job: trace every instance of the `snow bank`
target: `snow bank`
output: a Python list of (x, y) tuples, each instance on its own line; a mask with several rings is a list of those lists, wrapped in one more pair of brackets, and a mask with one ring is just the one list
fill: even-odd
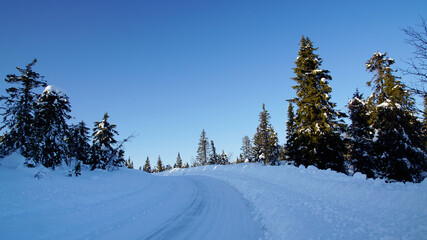
[[(192, 199), (194, 189), (184, 182), (172, 181), (163, 177), (157, 177), (138, 170), (132, 170), (121, 167), (118, 171), (110, 172), (100, 170), (90, 171), (84, 168), (80, 177), (68, 177), (68, 169), (59, 167), (54, 171), (42, 167), (30, 168), (23, 166), (24, 159), (19, 155), (14, 155), (0, 160), (0, 239), (141, 239), (151, 231), (155, 230), (168, 219), (180, 212)], [(34, 178), (35, 173), (40, 173), (43, 177), (39, 179)]]
[(365, 176), (357, 172), (354, 178), (328, 170), (319, 170), (314, 167), (296, 167), (287, 165), (279, 166), (265, 166), (255, 163), (240, 164), (225, 166), (207, 166), (185, 169), (174, 169), (162, 174), (166, 176), (193, 175), (204, 175), (223, 180), (237, 189), (255, 208), (257, 219), (263, 224), (267, 231), (266, 236), (270, 239), (424, 239), (427, 235), (427, 181), (418, 184), (386, 183), (381, 180), (366, 180)]

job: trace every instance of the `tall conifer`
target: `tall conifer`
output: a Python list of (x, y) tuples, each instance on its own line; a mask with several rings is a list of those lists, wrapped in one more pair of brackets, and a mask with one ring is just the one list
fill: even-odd
[(0, 96), (0, 102), (3, 102), (3, 105), (0, 109), (4, 110), (1, 114), (3, 117), (3, 121), (0, 127), (0, 131), (5, 130), (0, 142), (0, 157), (7, 155), (16, 150), (20, 149), (22, 155), (26, 157), (30, 157), (30, 151), (29, 146), (32, 144), (30, 139), (33, 133), (34, 112), (35, 104), (38, 98), (38, 94), (34, 93), (34, 89), (47, 86), (46, 82), (40, 74), (32, 70), (37, 61), (35, 58), (34, 60), (23, 69), (18, 67), (17, 68), (21, 75), (10, 74), (6, 77), (5, 82), (11, 84), (16, 84), (19, 86), (6, 88), (7, 96)]
[(292, 87), (296, 90), (297, 97), (294, 101), (298, 107), (296, 112), (295, 121), (295, 129), (296, 135), (295, 142), (295, 146), (298, 146), (294, 153), (290, 153), (289, 157), (294, 160), (296, 165), (304, 164), (304, 166), (313, 165), (321, 169), (325, 169), (330, 168), (339, 172), (345, 172), (344, 161), (345, 149), (345, 145), (341, 135), (344, 130), (344, 124), (340, 119), (344, 114), (334, 110), (335, 104), (330, 101), (331, 88), (327, 82), (333, 78), (329, 74), (329, 70), (320, 69), (323, 60), (313, 52), (317, 50), (313, 45), (309, 38), (303, 36), (300, 43), (299, 56), (295, 62), (296, 66), (293, 70), (296, 76), (292, 79), (296, 81), (296, 85)]
[(414, 100), (404, 84), (399, 81), (391, 67), (394, 63), (394, 59), (388, 58), (386, 53), (381, 53), (377, 52), (373, 56), (366, 64), (367, 71), (374, 73), (373, 79), (366, 84), (374, 89), (374, 93), (370, 96), (369, 101), (372, 113), (372, 120), (373, 126), (376, 132), (374, 142), (374, 148), (376, 152), (376, 176), (393, 180), (402, 181), (413, 181), (418, 182), (423, 180), (422, 171), (425, 169), (427, 156), (425, 150), (425, 146), (422, 135), (422, 123), (417, 119)]
[(276, 134), (273, 128), (270, 123), (270, 115), (265, 108), (265, 104), (263, 104), (262, 110), (259, 115), (259, 126), (257, 127), (257, 131), (254, 136), (253, 145), (253, 149), (255, 161), (262, 162), (266, 165), (279, 165), (279, 150), (278, 139)]
[(348, 128), (347, 132), (349, 140), (349, 153), (351, 164), (354, 168), (354, 172), (360, 172), (367, 175), (370, 178), (374, 177), (375, 155), (373, 151), (373, 130), (370, 125), (370, 117), (368, 105), (366, 101), (363, 98), (362, 93), (361, 95), (357, 90), (349, 102), (348, 107), (349, 111), (349, 115), (351, 122)]

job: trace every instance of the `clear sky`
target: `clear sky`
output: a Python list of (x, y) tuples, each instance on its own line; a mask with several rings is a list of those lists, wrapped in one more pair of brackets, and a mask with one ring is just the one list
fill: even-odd
[[(264, 102), (271, 115), (271, 122), (278, 133), (281, 145), (285, 142), (286, 100), (295, 96), (292, 77), (300, 41), (302, 34), (310, 37), (324, 61), (322, 67), (331, 71), (332, 100), (342, 110), (357, 87), (366, 95), (371, 91), (364, 85), (372, 76), (365, 71), (364, 63), (377, 51), (386, 52), (398, 62), (394, 65), (404, 67), (401, 60), (410, 57), (411, 48), (403, 42), (405, 37), (400, 28), (420, 24), (420, 15), (427, 19), (427, 0), (393, 1), (235, 1), (231, 0), (211, 1), (164, 1), (160, 0), (140, 1), (5, 1), (0, 1), (0, 75), (3, 80), (7, 74), (16, 73), (15, 66), (24, 67), (36, 57), (39, 61), (34, 69), (43, 75), (48, 82), (65, 90), (71, 101), (73, 122), (84, 120), (92, 129), (93, 121), (99, 121), (105, 112), (109, 112), (111, 122), (117, 124), (121, 139), (133, 133), (139, 135), (126, 145), (126, 155), (131, 157), (137, 167), (143, 164), (148, 155), (153, 166), (160, 154), (165, 164), (173, 164), (179, 151), (185, 163), (196, 156), (198, 140), (203, 127), (218, 149), (233, 154), (232, 161), (239, 155), (242, 137), (247, 135), (252, 138), (258, 124), (258, 115)], [(0, 93), (4, 94), (6, 84), (2, 79)]]

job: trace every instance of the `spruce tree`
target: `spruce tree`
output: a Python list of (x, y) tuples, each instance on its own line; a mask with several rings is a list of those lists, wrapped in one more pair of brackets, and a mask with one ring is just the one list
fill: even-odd
[(145, 164), (143, 168), (143, 171), (148, 172), (146, 173), (151, 173), (152, 172), (151, 167), (150, 161), (148, 155), (145, 163)]
[(271, 116), (265, 108), (265, 104), (263, 104), (262, 110), (259, 115), (259, 126), (257, 127), (257, 131), (254, 136), (253, 144), (254, 160), (258, 162), (262, 162), (266, 165), (279, 165), (279, 150), (278, 139), (276, 134), (269, 121)]
[(394, 70), (390, 66), (395, 63), (393, 59), (387, 57), (385, 53), (376, 52), (373, 56), (366, 64), (367, 71), (375, 73), (373, 79), (366, 84), (375, 90), (369, 99), (372, 115), (372, 120), (373, 126), (376, 132), (376, 137), (374, 141), (374, 147), (376, 154), (376, 176), (382, 178), (399, 181), (409, 181), (419, 182), (423, 180), (423, 170), (425, 169), (427, 156), (426, 153), (422, 130), (422, 123), (416, 118), (415, 104), (410, 92), (406, 90), (406, 86), (393, 74)]
[(329, 70), (320, 69), (323, 60), (313, 52), (317, 50), (313, 45), (309, 38), (303, 36), (300, 43), (299, 56), (295, 62), (296, 66), (293, 70), (296, 76), (292, 79), (296, 81), (296, 85), (292, 87), (296, 90), (297, 98), (293, 99), (297, 107), (295, 119), (295, 137), (294, 146), (298, 146), (295, 151), (288, 153), (290, 159), (294, 160), (296, 165), (302, 165), (306, 166), (313, 165), (320, 169), (331, 169), (340, 172), (345, 172), (344, 164), (346, 147), (341, 136), (344, 130), (344, 124), (341, 118), (344, 114), (334, 110), (335, 104), (330, 101), (331, 88), (327, 82), (333, 78), (329, 74)]
[(11, 84), (16, 84), (19, 86), (6, 88), (6, 92), (9, 96), (1, 96), (0, 101), (3, 105), (0, 109), (5, 110), (0, 114), (4, 117), (2, 123), (0, 126), (0, 131), (5, 130), (0, 142), (0, 157), (8, 155), (14, 151), (19, 149), (22, 155), (26, 157), (30, 157), (30, 151), (29, 147), (31, 143), (30, 139), (33, 132), (34, 112), (35, 104), (39, 94), (34, 93), (34, 89), (41, 87), (46, 87), (47, 84), (39, 74), (32, 70), (32, 68), (38, 60), (35, 59), (23, 69), (17, 67), (17, 70), (21, 73), (20, 77), (14, 74), (7, 75), (5, 82)]
[(350, 160), (355, 172), (360, 172), (364, 174), (369, 178), (375, 177), (374, 171), (375, 165), (375, 155), (373, 151), (373, 130), (370, 125), (370, 117), (368, 104), (363, 98), (363, 96), (357, 90), (348, 104), (350, 123), (348, 127), (347, 133), (349, 140), (349, 154)]
[(134, 169), (134, 165), (133, 162), (129, 156), (128, 160), (125, 161), (125, 166), (130, 169)]
[(229, 163), (229, 158), (227, 154), (226, 154), (224, 150), (222, 150), (222, 152), (219, 157), (219, 163), (217, 164), (224, 165), (228, 165)]
[(79, 160), (80, 160), (85, 164), (89, 164), (89, 158), (90, 150), (89, 137), (90, 139), (89, 133), (89, 129), (86, 125), (84, 121), (82, 121), (75, 125), (70, 126), (67, 142), (69, 150), (70, 158), (74, 157)]
[(196, 159), (196, 164), (200, 166), (202, 165), (206, 165), (208, 162), (209, 146), (209, 142), (207, 136), (206, 138), (206, 133), (204, 129), (202, 131), (198, 145), (198, 147)]
[(254, 161), (253, 152), (253, 148), (252, 143), (249, 137), (248, 136), (244, 136), (242, 139), (242, 147), (240, 148), (242, 152), (242, 156), (240, 160), (243, 162), (252, 162)]
[(179, 152), (178, 153), (178, 154), (175, 167), (178, 168), (183, 168), (182, 159)]
[(157, 163), (156, 172), (161, 172), (165, 170), (165, 167), (164, 167), (160, 156), (159, 155)]
[(211, 140), (211, 144), (209, 160), (209, 164), (212, 165), (219, 164), (220, 160), (218, 154), (216, 153), (216, 149), (214, 143), (214, 142), (215, 141)]
[(48, 86), (43, 92), (36, 103), (35, 110), (34, 130), (32, 141), (33, 146), (31, 152), (32, 157), (36, 163), (40, 163), (46, 167), (56, 168), (54, 167), (63, 163), (63, 162), (69, 165), (68, 156), (69, 151), (66, 139), (68, 131), (68, 126), (67, 122), (71, 117), (69, 114), (71, 111), (68, 97), (63, 92), (52, 86)]
[(119, 134), (115, 129), (117, 126), (108, 122), (109, 115), (105, 112), (103, 120), (94, 123), (93, 134), (93, 142), (91, 152), (90, 164), (92, 165), (91, 170), (98, 168), (110, 170), (113, 170), (122, 165), (124, 161), (123, 157), (124, 153), (120, 148), (114, 146), (117, 142), (114, 136)]
[(295, 117), (293, 107), (293, 105), (291, 101), (289, 101), (288, 110), (287, 120), (286, 125), (286, 134), (287, 134), (286, 138), (285, 151), (286, 159), (283, 159), (287, 161), (287, 162), (294, 163), (295, 161), (294, 157), (296, 156), (296, 152), (298, 147), (295, 142), (296, 138), (296, 128)]

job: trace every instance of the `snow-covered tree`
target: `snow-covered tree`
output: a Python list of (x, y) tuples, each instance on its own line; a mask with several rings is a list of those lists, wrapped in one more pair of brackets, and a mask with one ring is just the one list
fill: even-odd
[(177, 168), (183, 168), (182, 158), (181, 157), (179, 151), (178, 154), (175, 166)]
[(254, 136), (253, 144), (254, 160), (258, 162), (262, 162), (266, 165), (279, 165), (279, 150), (278, 139), (276, 134), (274, 130), (269, 121), (270, 115), (265, 108), (265, 104), (263, 104), (262, 110), (259, 116), (259, 126), (257, 127), (257, 131)]
[(148, 172), (146, 173), (151, 173), (152, 172), (151, 167), (150, 161), (148, 155), (145, 163), (145, 164), (143, 168), (143, 171)]
[(298, 147), (295, 142), (296, 134), (296, 130), (295, 117), (293, 107), (293, 105), (291, 101), (289, 101), (288, 110), (287, 120), (286, 125), (286, 132), (287, 136), (286, 137), (285, 152), (286, 158), (283, 160), (293, 163), (296, 161), (292, 158), (296, 156), (296, 152), (298, 148)]
[(296, 62), (295, 60), (296, 67), (293, 69), (296, 76), (292, 79), (297, 83), (293, 87), (296, 91), (297, 98), (291, 100), (297, 105), (295, 120), (295, 142), (294, 146), (297, 146), (294, 152), (289, 152), (288, 155), (290, 159), (294, 160), (296, 165), (302, 165), (306, 166), (313, 165), (320, 169), (331, 169), (340, 172), (345, 172), (344, 164), (346, 147), (341, 136), (344, 130), (344, 122), (340, 119), (345, 115), (333, 109), (337, 106), (330, 101), (331, 88), (327, 82), (333, 78), (329, 74), (328, 70), (321, 69), (322, 60), (318, 55), (313, 52), (317, 50), (313, 45), (309, 38), (303, 36), (300, 43), (300, 48)]
[(201, 165), (205, 165), (208, 163), (209, 147), (209, 142), (207, 136), (206, 138), (206, 133), (204, 129), (202, 131), (198, 145), (198, 147), (196, 159), (196, 164), (200, 166)]
[(242, 152), (242, 156), (240, 160), (243, 162), (252, 162), (254, 161), (253, 152), (253, 148), (252, 143), (249, 137), (248, 136), (244, 136), (242, 139), (242, 144), (241, 148), (240, 148)]
[(90, 164), (92, 165), (91, 169), (99, 168), (103, 169), (112, 170), (116, 169), (118, 167), (123, 165), (124, 161), (123, 157), (124, 153), (122, 149), (121, 150), (121, 145), (115, 146), (117, 142), (114, 135), (118, 135), (115, 124), (110, 124), (108, 121), (109, 116), (108, 113), (105, 113), (102, 121), (95, 122), (93, 132), (93, 142), (91, 151)]
[(410, 92), (406, 88), (393, 73), (395, 71), (390, 67), (394, 63), (394, 59), (388, 58), (386, 53), (381, 53), (377, 52), (373, 56), (366, 64), (367, 71), (375, 73), (373, 79), (366, 84), (374, 89), (374, 91), (369, 99), (372, 115), (373, 128), (375, 129), (374, 147), (376, 154), (376, 176), (393, 180), (402, 181), (420, 182), (424, 178), (422, 173), (426, 166), (426, 161), (427, 157), (422, 130), (422, 123), (417, 119), (416, 114), (415, 103)]
[(69, 155), (72, 159), (74, 157), (77, 159), (83, 161), (84, 164), (89, 164), (90, 145), (89, 142), (90, 138), (89, 133), (89, 129), (86, 125), (84, 121), (82, 121), (75, 125), (70, 126), (69, 133), (67, 138), (67, 142), (69, 150)]
[(69, 149), (66, 141), (68, 130), (68, 126), (67, 121), (72, 117), (68, 114), (71, 112), (69, 100), (64, 92), (53, 86), (47, 86), (37, 101), (35, 108), (35, 118), (33, 131), (31, 156), (34, 160), (36, 164), (40, 163), (46, 167), (52, 167), (52, 168), (63, 163), (70, 165), (68, 157)]
[(4, 134), (1, 136), (0, 147), (0, 157), (8, 155), (14, 151), (20, 149), (22, 155), (26, 157), (30, 157), (30, 151), (29, 147), (31, 142), (30, 138), (34, 132), (33, 124), (34, 120), (34, 108), (39, 94), (34, 93), (34, 89), (41, 87), (46, 87), (47, 84), (39, 74), (32, 70), (32, 68), (38, 60), (34, 59), (31, 63), (27, 65), (25, 69), (17, 68), (21, 75), (19, 76), (13, 74), (7, 75), (5, 82), (11, 84), (17, 84), (17, 86), (6, 88), (6, 92), (8, 96), (0, 96), (0, 102), (3, 102), (0, 108), (3, 111), (0, 113), (3, 117), (3, 120), (0, 126), (0, 131), (4, 130)]
[(228, 165), (229, 163), (229, 159), (228, 155), (223, 151), (225, 150), (223, 150), (219, 157), (219, 164), (222, 165)]
[(349, 114), (351, 122), (347, 129), (347, 133), (349, 141), (349, 156), (354, 172), (360, 172), (367, 175), (368, 178), (372, 178), (376, 175), (374, 174), (375, 164), (375, 155), (373, 151), (373, 130), (370, 125), (370, 117), (368, 103), (363, 98), (363, 96), (357, 90), (348, 104)]

